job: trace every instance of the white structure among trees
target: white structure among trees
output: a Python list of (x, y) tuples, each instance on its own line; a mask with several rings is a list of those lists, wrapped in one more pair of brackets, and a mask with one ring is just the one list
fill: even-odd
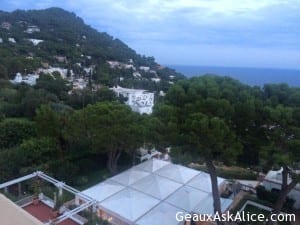
[(130, 106), (132, 110), (141, 114), (150, 114), (152, 113), (152, 109), (154, 105), (154, 93), (149, 92), (145, 90), (139, 89), (133, 89), (123, 88), (119, 86), (111, 88), (112, 92), (113, 90), (117, 95), (118, 96), (122, 96), (126, 98), (127, 98), (126, 104)]
[[(269, 191), (279, 191), (281, 190), (282, 182), (282, 168), (281, 170), (275, 171), (272, 170), (268, 172), (263, 181), (262, 185)], [(288, 194), (288, 197), (293, 199), (295, 200), (294, 207), (298, 209), (300, 209), (300, 184), (298, 183), (294, 189)], [(288, 183), (292, 182), (291, 181), (291, 179), (289, 177)]]
[[(156, 159), (151, 159), (100, 183), (82, 192), (85, 195), (97, 201), (97, 205), (98, 215), (104, 219), (107, 219), (111, 224), (118, 225), (177, 225), (185, 223), (176, 220), (176, 213), (180, 212), (184, 213), (195, 213), (199, 214), (214, 213), (213, 200), (211, 190), (209, 174), (172, 163)], [(222, 211), (227, 210), (233, 200), (221, 198)], [(220, 189), (224, 182), (224, 179), (218, 177), (218, 182)], [(85, 202), (78, 195), (78, 202)]]

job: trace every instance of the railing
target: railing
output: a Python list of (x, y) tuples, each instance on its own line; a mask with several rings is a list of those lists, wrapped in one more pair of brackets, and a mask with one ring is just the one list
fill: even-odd
[(88, 222), (89, 221), (85, 218), (77, 214), (74, 215), (69, 218), (76, 222), (82, 225)]
[(34, 196), (30, 196), (26, 197), (22, 199), (15, 202), (15, 204), (21, 207), (23, 207), (32, 203), (33, 197)]
[(54, 208), (54, 203), (53, 199), (52, 199), (47, 196), (43, 194), (40, 199), (43, 203), (51, 208)]

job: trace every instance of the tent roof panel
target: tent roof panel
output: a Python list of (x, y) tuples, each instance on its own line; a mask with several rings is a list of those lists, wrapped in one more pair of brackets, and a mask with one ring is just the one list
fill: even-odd
[(176, 213), (181, 212), (184, 214), (182, 215), (186, 214), (186, 212), (167, 203), (163, 202), (147, 213), (147, 214), (137, 221), (136, 225), (162, 225), (160, 224), (169, 225), (178, 225), (183, 223), (176, 220)]
[[(213, 198), (211, 193), (208, 193), (205, 198), (197, 205), (193, 211), (194, 213), (203, 214), (212, 214), (214, 213), (213, 202)], [(221, 209), (223, 213), (231, 204), (232, 202), (232, 200), (230, 199), (221, 198)]]
[(191, 187), (187, 186), (184, 186), (182, 187), (171, 195), (171, 196), (166, 199), (166, 203), (167, 202), (177, 207), (185, 210), (189, 212), (192, 212), (195, 207), (208, 195), (207, 193)]
[(125, 188), (125, 189), (121, 191), (107, 199), (102, 202), (101, 201), (101, 206), (115, 213), (128, 220), (133, 222), (139, 218), (141, 216), (147, 212), (160, 202), (156, 199), (150, 196), (144, 194), (138, 191), (134, 190), (130, 188)]
[(199, 172), (193, 169), (188, 168), (180, 165), (173, 164), (169, 164), (154, 172), (159, 175), (183, 184), (187, 183), (190, 180), (198, 174), (199, 174)]
[(100, 202), (125, 188), (124, 186), (110, 179), (107, 180), (92, 187), (83, 191), (82, 193)]
[(150, 174), (149, 173), (145, 171), (140, 170), (135, 168), (132, 168), (128, 170), (113, 177), (111, 179), (117, 182), (126, 186), (130, 185), (143, 178)]
[[(204, 172), (200, 172), (200, 174), (199, 174), (190, 180), (187, 184), (187, 185), (200, 190), (207, 192), (211, 192), (212, 190), (211, 185), (211, 181), (210, 176), (209, 174)], [(224, 180), (223, 178), (219, 178), (218, 176), (218, 185), (220, 185)]]
[(136, 166), (136, 168), (149, 172), (154, 172), (159, 169), (171, 163), (166, 161), (160, 160), (154, 158), (152, 159), (147, 161)]
[[(156, 221), (160, 224), (177, 225), (176, 216), (176, 212), (180, 211), (200, 213), (213, 213), (213, 201), (211, 193), (211, 183), (209, 175), (206, 173), (197, 171), (183, 166), (161, 161), (156, 159), (142, 163), (107, 180), (93, 187), (83, 191), (83, 193), (99, 201), (99, 207), (116, 217), (130, 224), (134, 224), (137, 220), (137, 225), (146, 225), (151, 224), (156, 225)], [(232, 201), (227, 199), (222, 199), (222, 209), (226, 210)], [(218, 179), (219, 184), (223, 181), (222, 177)]]
[(142, 192), (150, 195), (161, 200), (164, 199), (180, 187), (183, 185), (181, 184), (154, 174), (150, 174), (152, 175), (147, 176), (133, 184), (131, 187), (138, 190)]

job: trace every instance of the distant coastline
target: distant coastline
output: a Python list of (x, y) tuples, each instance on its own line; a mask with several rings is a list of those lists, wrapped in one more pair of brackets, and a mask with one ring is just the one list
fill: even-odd
[(171, 65), (166, 65), (171, 68), (172, 68), (188, 77), (199, 76), (206, 74), (214, 74), (224, 76), (229, 76), (242, 82), (243, 83), (253, 86), (257, 85), (262, 87), (265, 83), (286, 83), (290, 86), (296, 87), (300, 87), (300, 70), (294, 69), (288, 69), (266, 68), (258, 68), (236, 67), (224, 67), (202, 66), (193, 66)]

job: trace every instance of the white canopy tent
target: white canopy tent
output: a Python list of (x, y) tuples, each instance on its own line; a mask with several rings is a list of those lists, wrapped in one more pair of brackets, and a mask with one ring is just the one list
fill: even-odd
[[(200, 173), (189, 181), (187, 185), (200, 190), (207, 192), (212, 192), (210, 176), (209, 174), (204, 172), (200, 172)], [(224, 181), (224, 179), (219, 177), (218, 178), (218, 185), (221, 185)]]
[(192, 212), (197, 205), (206, 197), (207, 193), (188, 186), (182, 186), (180, 189), (173, 193), (170, 197), (166, 199), (166, 203), (167, 202), (177, 207), (186, 210), (184, 211)]
[(157, 206), (152, 210), (135, 223), (137, 224), (135, 225), (176, 225), (183, 224), (183, 223), (176, 220), (176, 213), (180, 212), (184, 213), (181, 215), (184, 215), (185, 211), (179, 209), (167, 203), (163, 202)]
[(155, 174), (152, 174), (146, 177), (132, 185), (132, 189), (133, 188), (140, 191), (150, 195), (156, 198), (161, 200), (164, 199), (180, 187), (181, 187), (181, 184), (168, 179), (163, 177), (161, 177)]
[(111, 211), (111, 212), (115, 212), (122, 217), (127, 219), (129, 221), (134, 221), (136, 220), (144, 214), (146, 213), (159, 203), (159, 200), (142, 193), (134, 190), (130, 188), (127, 188), (105, 200), (101, 203), (101, 207), (103, 207)]
[(113, 180), (123, 185), (127, 186), (132, 184), (146, 176), (150, 174), (149, 173), (138, 169), (134, 167), (135, 168), (132, 168), (111, 178)]
[[(209, 174), (198, 171), (182, 166), (156, 159), (151, 159), (132, 168), (101, 183), (82, 192), (84, 194), (98, 201), (99, 209), (106, 214), (105, 218), (111, 219), (115, 225), (154, 225), (158, 224), (175, 225), (181, 224), (176, 221), (176, 212), (201, 213), (205, 213), (213, 211), (212, 199)], [(226, 210), (232, 201), (222, 199), (222, 209)], [(225, 180), (220, 178), (218, 180), (219, 185)]]
[(180, 165), (170, 164), (168, 164), (155, 172), (155, 174), (159, 175), (160, 176), (165, 177), (174, 181), (184, 184), (186, 183), (198, 174), (199, 174), (199, 171), (194, 170)]
[(90, 188), (85, 190), (84, 193), (88, 196), (94, 196), (94, 199), (99, 202), (100, 202), (125, 188), (124, 186), (110, 179), (107, 180), (94, 186)]
[[(212, 214), (214, 213), (213, 202), (212, 194), (210, 193), (206, 195), (205, 198), (202, 199), (201, 203), (200, 203), (195, 207), (193, 211), (194, 213), (207, 214)], [(233, 200), (229, 199), (221, 198), (221, 209), (223, 212), (231, 205), (232, 201)]]
[(154, 172), (163, 167), (169, 164), (170, 164), (170, 162), (159, 160), (147, 160), (149, 161), (145, 161), (145, 162), (140, 164), (135, 167), (138, 169), (142, 170), (152, 173), (150, 172)]

